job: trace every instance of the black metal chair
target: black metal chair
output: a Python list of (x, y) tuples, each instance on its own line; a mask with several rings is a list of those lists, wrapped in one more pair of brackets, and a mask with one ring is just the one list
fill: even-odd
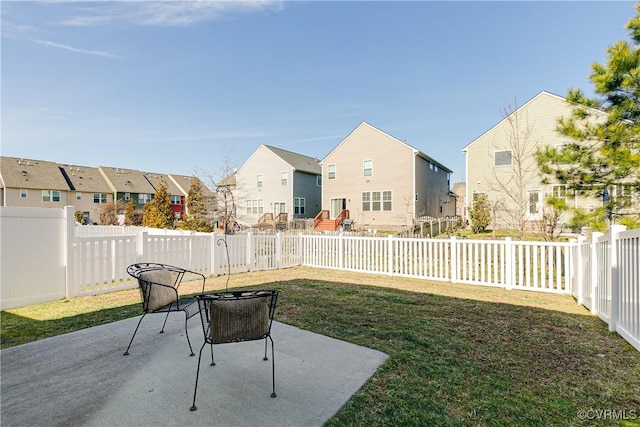
[(272, 397), (276, 398), (275, 382), (274, 342), (271, 336), (271, 327), (279, 291), (275, 290), (259, 290), (255, 291), (238, 291), (195, 296), (199, 305), (200, 313), (205, 341), (200, 350), (191, 412), (197, 409), (195, 405), (202, 352), (207, 343), (211, 346), (211, 366), (215, 366), (212, 345), (264, 339), (265, 343), (265, 352), (263, 360), (268, 360), (267, 351), (267, 339), (271, 341), (272, 379)]
[(140, 325), (146, 315), (152, 313), (167, 313), (160, 333), (163, 333), (170, 312), (183, 312), (185, 316), (185, 333), (190, 350), (190, 356), (195, 356), (188, 335), (187, 320), (197, 314), (200, 307), (195, 299), (180, 301), (179, 287), (185, 275), (192, 276), (197, 276), (197, 280), (202, 280), (202, 293), (204, 293), (206, 279), (203, 274), (170, 265), (155, 263), (138, 263), (129, 266), (127, 270), (128, 274), (138, 280), (142, 302), (143, 314), (138, 323), (124, 355), (127, 355)]

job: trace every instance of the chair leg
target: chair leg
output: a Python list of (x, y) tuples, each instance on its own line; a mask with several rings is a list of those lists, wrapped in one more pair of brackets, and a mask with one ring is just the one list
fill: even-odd
[(210, 366), (214, 366), (216, 365), (214, 360), (213, 349), (213, 344), (210, 345), (211, 351), (211, 361), (212, 359)]
[(265, 338), (265, 354), (263, 360), (266, 361), (268, 360), (267, 349), (267, 338)]
[(273, 398), (277, 397), (277, 395), (275, 391), (275, 365), (274, 348), (274, 344), (273, 340), (270, 335), (269, 338), (271, 340), (272, 354), (272, 358), (271, 356), (272, 362), (272, 383), (273, 387), (271, 397)]
[(202, 351), (207, 343), (205, 341), (202, 346), (200, 350), (199, 355), (197, 370), (194, 392), (193, 402), (191, 407), (190, 410), (193, 411), (197, 410), (197, 406), (195, 405), (198, 382), (200, 366)]
[[(188, 333), (188, 320), (189, 318), (187, 313), (185, 310), (185, 333), (188, 343), (190, 350), (191, 351), (190, 356), (194, 356), (195, 354), (193, 351), (190, 341)], [(166, 320), (165, 318), (165, 322), (166, 324)], [(163, 328), (164, 330), (164, 325)]]
[(139, 320), (139, 321), (136, 327), (132, 336), (129, 344), (126, 350), (123, 355), (129, 355), (129, 350), (136, 334), (139, 327), (143, 318), (144, 318), (147, 313), (144, 313)]
[(160, 333), (164, 333), (164, 329), (169, 316), (170, 312), (169, 313), (168, 311), (166, 316), (161, 330)]

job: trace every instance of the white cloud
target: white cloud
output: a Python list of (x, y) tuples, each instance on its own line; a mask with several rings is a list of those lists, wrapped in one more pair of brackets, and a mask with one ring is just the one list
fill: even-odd
[(227, 1), (205, 0), (186, 1), (164, 0), (162, 1), (127, 1), (113, 2), (83, 7), (78, 14), (62, 20), (61, 24), (71, 26), (90, 26), (111, 24), (115, 23), (146, 26), (183, 26), (223, 18), (233, 14), (244, 13), (265, 10), (280, 10), (283, 6), (282, 1), (265, 0), (243, 1)]
[(47, 46), (66, 50), (78, 53), (86, 54), (105, 57), (113, 59), (121, 59), (123, 58), (108, 52), (91, 50), (82, 49), (50, 41), (44, 40), (36, 39), (32, 41), (36, 42), (35, 43)]

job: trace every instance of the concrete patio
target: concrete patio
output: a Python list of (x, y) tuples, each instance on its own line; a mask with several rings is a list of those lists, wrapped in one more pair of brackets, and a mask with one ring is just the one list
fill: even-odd
[(275, 322), (272, 331), (275, 344), (276, 387), (278, 398), (271, 398), (271, 361), (263, 362), (264, 341), (214, 346), (217, 366), (209, 367), (210, 355), (207, 347), (203, 353), (197, 397), (198, 411), (191, 411), (198, 355), (203, 340), (200, 320), (196, 316), (189, 321), (189, 333), (196, 356), (190, 358), (181, 315), (172, 314), (168, 321), (165, 334), (158, 334), (164, 316), (151, 314), (144, 319), (128, 356), (122, 356), (138, 318), (124, 320), (7, 349), (1, 352), (1, 426), (89, 426), (102, 427), (127, 426), (320, 426), (335, 414), (368, 379), (387, 358), (386, 354)]

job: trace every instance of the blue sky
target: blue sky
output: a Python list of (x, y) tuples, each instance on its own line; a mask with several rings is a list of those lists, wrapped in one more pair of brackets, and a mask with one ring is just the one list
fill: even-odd
[(253, 2), (11, 1), (3, 0), (1, 57), (2, 155), (88, 166), (114, 166), (154, 172), (216, 176), (225, 163), (239, 168), (262, 143), (322, 159), (363, 120), (426, 153), (454, 171), (451, 182), (464, 181), (463, 147), (501, 120), (506, 107), (522, 104), (542, 90), (564, 95), (571, 86), (593, 93), (589, 77), (592, 62), (606, 60), (606, 48), (616, 41), (629, 38), (624, 26), (635, 13), (634, 2), (352, 2), (330, 1)]

